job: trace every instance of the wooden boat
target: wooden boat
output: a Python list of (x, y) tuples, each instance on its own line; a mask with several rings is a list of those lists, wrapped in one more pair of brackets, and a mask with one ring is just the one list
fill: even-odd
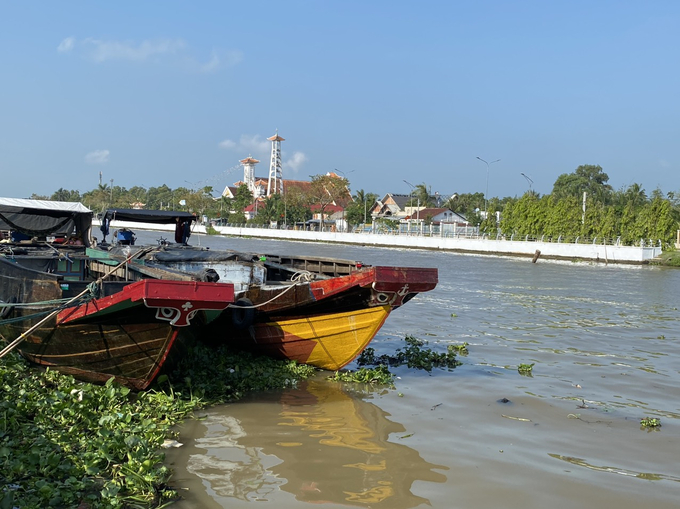
[[(91, 212), (81, 204), (0, 198), (0, 228), (23, 234), (24, 240), (0, 243), (0, 333), (9, 344), (0, 353), (4, 355), (14, 348), (29, 361), (70, 374), (82, 380), (101, 383), (114, 376), (122, 384), (138, 390), (146, 389), (163, 369), (171, 364), (172, 354), (186, 342), (195, 338), (210, 320), (219, 315), (234, 299), (234, 285), (197, 281), (196, 277), (166, 268), (149, 268), (109, 256), (99, 256), (90, 248)], [(54, 243), (62, 237), (65, 243)]]
[[(283, 359), (289, 359), (330, 370), (339, 370), (363, 351), (382, 326), (390, 313), (404, 304), (419, 293), (434, 289), (438, 280), (437, 268), (369, 266), (357, 261), (307, 256), (294, 256), (224, 251), (166, 243), (134, 257), (135, 262), (148, 267), (162, 267), (186, 273), (198, 274), (216, 281), (227, 281), (234, 285), (236, 302), (210, 323), (204, 338), (212, 343), (224, 342)], [(135, 211), (127, 210), (123, 213), (106, 212), (108, 217), (124, 217), (126, 221), (134, 221)], [(140, 221), (153, 215), (155, 211), (141, 211)], [(122, 247), (118, 246), (107, 251), (120, 254)], [(169, 225), (174, 221), (172, 213), (167, 213)]]

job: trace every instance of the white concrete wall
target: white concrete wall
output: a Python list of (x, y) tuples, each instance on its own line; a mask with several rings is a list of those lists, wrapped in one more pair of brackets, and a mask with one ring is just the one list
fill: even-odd
[(298, 230), (275, 230), (229, 227), (215, 227), (222, 234), (232, 236), (263, 237), (286, 240), (337, 242), (351, 244), (430, 249), (492, 254), (533, 256), (537, 250), (541, 250), (541, 256), (555, 258), (593, 260), (617, 263), (643, 263), (661, 254), (661, 248), (625, 246), (517, 241), (465, 238), (428, 237), (413, 235), (390, 235), (363, 233), (313, 232)]
[[(256, 237), (296, 241), (309, 241), (334, 242), (350, 244), (414, 248), (502, 255), (534, 256), (536, 250), (540, 250), (542, 257), (569, 259), (589, 260), (612, 263), (644, 263), (661, 254), (661, 247), (643, 247), (543, 242), (499, 240), (472, 238), (432, 237), (413, 235), (396, 235), (363, 233), (319, 232), (299, 230), (284, 230), (261, 228), (245, 228), (224, 226), (214, 228), (223, 235), (241, 237)], [(111, 233), (117, 228), (127, 227), (131, 229), (148, 230), (174, 231), (174, 225), (167, 226), (144, 223), (133, 223), (114, 221), (109, 228)], [(205, 233), (205, 227), (201, 225), (193, 225), (192, 233)], [(97, 236), (99, 223), (95, 220), (93, 224), (93, 233)]]

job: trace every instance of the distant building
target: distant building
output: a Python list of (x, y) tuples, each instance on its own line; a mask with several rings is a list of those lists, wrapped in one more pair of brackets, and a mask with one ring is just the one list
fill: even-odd
[(444, 223), (457, 223), (461, 225), (467, 224), (467, 219), (463, 216), (454, 212), (447, 208), (423, 208), (404, 218), (407, 221), (422, 221), (437, 225)]
[[(281, 152), (281, 142), (285, 140), (277, 134), (267, 139), (272, 142), (269, 178), (255, 176), (255, 166), (261, 161), (249, 156), (239, 161), (243, 167), (244, 172), (243, 179), (236, 182), (232, 185), (224, 188), (221, 196), (230, 199), (235, 199), (239, 186), (246, 185), (253, 197), (253, 203), (247, 207), (243, 211), (247, 219), (253, 219), (257, 214), (258, 209), (265, 198), (278, 193), (284, 197), (296, 191), (302, 194), (309, 194), (312, 183), (308, 181), (290, 180), (283, 179)], [(324, 214), (327, 218), (334, 214), (339, 214), (339, 218), (344, 218), (344, 211), (352, 199), (350, 191), (347, 187), (346, 195), (336, 199), (325, 207)], [(317, 205), (311, 207), (314, 218), (320, 219), (321, 207)], [(325, 175), (337, 178), (342, 178), (335, 173), (330, 172)]]
[(413, 197), (410, 195), (387, 193), (382, 199), (375, 202), (369, 211), (372, 217), (383, 217), (395, 219), (400, 219), (405, 217), (410, 213), (412, 213), (419, 208), (409, 204)]

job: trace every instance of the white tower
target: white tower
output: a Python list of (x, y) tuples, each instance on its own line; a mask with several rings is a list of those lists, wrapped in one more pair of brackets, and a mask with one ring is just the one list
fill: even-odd
[(248, 157), (240, 161), (244, 168), (244, 182), (253, 195), (255, 194), (255, 177), (254, 168), (256, 164), (260, 162), (259, 160), (253, 158), (249, 155)]
[(267, 139), (272, 142), (269, 177), (267, 191), (267, 197), (277, 193), (283, 194), (282, 162), (281, 161), (281, 141), (285, 141), (285, 139), (279, 136), (277, 131), (277, 134)]

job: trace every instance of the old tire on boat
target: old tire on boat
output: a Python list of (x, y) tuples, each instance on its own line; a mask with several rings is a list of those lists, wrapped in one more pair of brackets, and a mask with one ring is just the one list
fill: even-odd
[(255, 310), (251, 301), (246, 298), (241, 298), (231, 305), (232, 315), (232, 325), (238, 330), (246, 329), (254, 323)]

